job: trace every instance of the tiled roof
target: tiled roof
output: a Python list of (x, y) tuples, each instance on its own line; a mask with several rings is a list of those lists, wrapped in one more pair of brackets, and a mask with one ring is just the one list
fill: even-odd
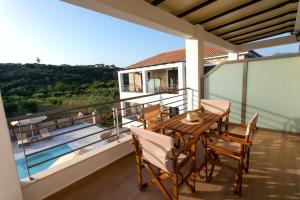
[[(172, 63), (177, 62), (181, 62), (186, 60), (185, 51), (185, 49), (180, 49), (176, 50), (165, 52), (159, 54), (141, 61), (137, 63), (131, 65), (126, 68), (134, 68), (150, 66), (162, 64)], [(210, 57), (223, 55), (227, 55), (227, 52), (226, 52), (222, 50), (206, 46), (204, 49), (204, 58)]]

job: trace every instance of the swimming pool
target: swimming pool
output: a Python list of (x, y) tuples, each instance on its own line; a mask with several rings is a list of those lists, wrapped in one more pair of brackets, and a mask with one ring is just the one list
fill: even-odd
[[(53, 149), (48, 150), (34, 155), (27, 158), (28, 164), (28, 165), (32, 165), (39, 162), (44, 161), (48, 159), (56, 156), (61, 155), (71, 150), (71, 148), (66, 144)], [(25, 158), (20, 158), (22, 159), (17, 159), (16, 162), (19, 178), (20, 179), (26, 178), (28, 175), (26, 167)], [(30, 168), (30, 174), (32, 175), (45, 170), (49, 168), (58, 158)]]

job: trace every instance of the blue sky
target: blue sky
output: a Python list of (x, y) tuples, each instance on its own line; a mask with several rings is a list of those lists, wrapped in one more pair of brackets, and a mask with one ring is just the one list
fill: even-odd
[[(14, 62), (19, 63), (34, 63), (37, 56), (41, 59), (41, 63), (54, 64), (93, 64), (97, 63), (114, 64), (119, 67), (123, 67), (143, 59), (161, 52), (180, 48), (184, 48), (184, 39), (137, 25), (121, 20), (97, 13), (56, 0), (0, 0), (0, 23), (1, 27), (0, 36), (0, 63)], [(264, 55), (272, 55), (277, 52), (297, 52), (299, 48), (297, 44), (258, 50), (256, 51)]]

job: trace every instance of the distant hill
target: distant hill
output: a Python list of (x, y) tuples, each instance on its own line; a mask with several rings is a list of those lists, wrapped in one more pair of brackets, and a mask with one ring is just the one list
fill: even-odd
[[(117, 72), (120, 68), (105, 67), (97, 68), (93, 65), (82, 65), (78, 66), (62, 65), (29, 64), (16, 64), (8, 63), (6, 64), (0, 64), (0, 89), (4, 97), (16, 95), (19, 96), (31, 97), (34, 93), (39, 92), (46, 93), (49, 91), (53, 92), (54, 91), (60, 92), (67, 91), (73, 91), (78, 90), (82, 86), (90, 85), (96, 81), (101, 82), (113, 81), (117, 81)], [(50, 87), (57, 87), (56, 90)], [(58, 87), (64, 87), (63, 89)]]

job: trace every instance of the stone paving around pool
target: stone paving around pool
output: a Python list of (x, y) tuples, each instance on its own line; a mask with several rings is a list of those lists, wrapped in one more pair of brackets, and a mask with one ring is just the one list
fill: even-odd
[[(69, 143), (68, 144), (72, 149), (76, 149), (93, 142), (100, 140), (100, 135), (103, 133), (97, 133), (97, 132), (101, 131), (105, 129), (104, 127), (92, 126), (91, 125), (91, 124), (85, 122), (81, 124), (75, 125), (69, 127), (53, 130), (55, 131), (49, 132), (51, 136), (53, 136), (64, 132), (71, 131), (73, 131), (69, 133), (63, 134), (59, 136), (48, 138), (50, 139), (41, 140), (37, 142), (31, 143), (27, 146), (25, 146), (26, 154), (29, 154), (47, 148), (60, 144), (61, 144), (74, 139), (95, 133), (94, 135)], [(15, 157), (15, 159), (18, 159), (24, 157), (24, 155), (22, 147), (18, 147), (17, 142), (13, 142), (13, 149)], [(104, 140), (102, 141), (84, 148), (86, 150), (91, 150), (104, 145), (108, 143), (108, 140)], [(120, 134), (120, 138), (126, 136), (126, 134)], [(74, 130), (77, 129), (82, 128), (83, 129), (78, 130)]]

